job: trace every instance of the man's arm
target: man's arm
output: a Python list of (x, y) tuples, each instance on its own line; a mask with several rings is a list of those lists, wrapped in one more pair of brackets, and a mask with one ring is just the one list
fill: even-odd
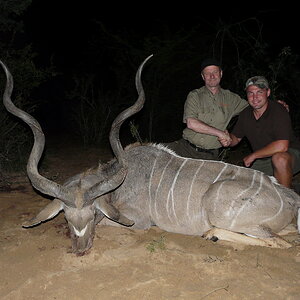
[(289, 113), (289, 106), (285, 101), (281, 100), (277, 100), (278, 103), (282, 105), (283, 105), (283, 106)]
[(197, 119), (189, 117), (189, 118), (186, 119), (187, 128), (199, 133), (210, 135), (218, 137), (218, 138), (223, 140), (227, 140), (229, 139), (229, 135), (225, 132), (209, 125)]
[(257, 159), (261, 158), (270, 157), (279, 152), (285, 152), (288, 150), (289, 146), (289, 140), (277, 140), (258, 150), (250, 154), (243, 159), (244, 163), (245, 166), (248, 167)]

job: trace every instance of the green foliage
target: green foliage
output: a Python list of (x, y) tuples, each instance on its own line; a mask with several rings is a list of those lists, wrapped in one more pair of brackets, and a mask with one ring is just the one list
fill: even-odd
[(160, 238), (156, 240), (151, 241), (146, 247), (147, 250), (152, 253), (157, 251), (158, 250), (164, 250), (166, 249), (165, 240), (165, 236), (160, 236)]
[[(8, 33), (14, 32), (12, 33), (22, 32), (23, 30), (23, 23), (21, 17), (22, 15), (26, 10), (32, 2), (32, 0), (1, 0), (0, 3), (0, 23), (1, 33)], [(7, 37), (11, 38), (12, 37), (9, 33)]]
[(109, 93), (105, 93), (101, 88), (97, 87), (95, 76), (90, 74), (88, 74), (81, 76), (74, 75), (73, 82), (74, 80), (74, 86), (71, 91), (67, 93), (67, 97), (71, 106), (71, 120), (75, 128), (74, 131), (78, 133), (85, 146), (93, 144), (98, 145), (105, 141), (106, 141), (111, 124), (116, 113), (121, 110), (115, 100)]
[(139, 130), (139, 126), (137, 125), (135, 125), (134, 121), (130, 121), (129, 125), (130, 127), (130, 131), (133, 138), (135, 138), (135, 140), (141, 144), (143, 144), (143, 142), (140, 136)]
[[(199, 47), (204, 46), (206, 41), (193, 45), (190, 42), (195, 31), (193, 30), (188, 33), (184, 31), (180, 31), (173, 33), (169, 29), (167, 25), (162, 32), (158, 35), (150, 33), (139, 36), (138, 32), (116, 32), (109, 30), (102, 24), (99, 25), (99, 32), (91, 44), (92, 46), (91, 53), (97, 53), (104, 43), (106, 46), (104, 51), (109, 51), (109, 55), (112, 59), (110, 65), (110, 69), (114, 83), (113, 85), (116, 96), (122, 99), (128, 103), (132, 103), (136, 96), (136, 91), (134, 85), (134, 79), (136, 70), (139, 64), (149, 55), (153, 53), (155, 55), (146, 66), (142, 75), (142, 79), (146, 95), (146, 101), (145, 106), (141, 112), (133, 118), (140, 124), (140, 134), (150, 141), (157, 141), (163, 136), (170, 136), (170, 130), (173, 134), (177, 131), (181, 130), (182, 117), (179, 113), (174, 116), (174, 111), (182, 111), (186, 93), (184, 86), (190, 79), (192, 74), (189, 70), (192, 66), (199, 65), (203, 56), (199, 55)], [(197, 79), (195, 75), (193, 82)]]
[[(33, 62), (36, 55), (32, 50), (31, 45), (20, 42), (22, 39), (23, 24), (20, 19), (23, 13), (32, 1), (18, 1), (4, 0), (0, 2), (0, 33), (2, 38), (0, 42), (0, 46), (1, 60), (6, 64), (13, 76), (14, 80), (13, 101), (17, 107), (21, 108), (29, 113), (33, 113), (37, 106), (37, 102), (34, 102), (31, 97), (33, 90), (53, 74), (50, 69), (44, 70), (38, 69)], [(24, 123), (7, 112), (3, 105), (0, 105), (0, 112), (0, 171), (7, 171), (18, 170), (25, 167), (25, 162), (28, 158), (29, 153), (32, 143), (32, 132)], [(6, 80), (4, 72), (0, 71), (0, 83), (1, 81), (0, 93), (3, 94)]]

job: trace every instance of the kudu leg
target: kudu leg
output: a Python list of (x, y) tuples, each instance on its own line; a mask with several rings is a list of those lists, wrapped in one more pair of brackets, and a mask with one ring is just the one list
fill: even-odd
[(210, 230), (202, 236), (206, 239), (210, 239), (215, 240), (217, 237), (217, 239), (236, 243), (241, 244), (257, 246), (262, 246), (274, 248), (288, 248), (292, 247), (292, 245), (279, 236), (275, 235), (271, 237), (263, 238), (259, 237), (254, 237), (238, 233), (223, 229), (217, 228), (215, 227)]
[(279, 233), (278, 231), (278, 235), (282, 236), (292, 234), (298, 234), (298, 230), (296, 224), (291, 223), (282, 230)]

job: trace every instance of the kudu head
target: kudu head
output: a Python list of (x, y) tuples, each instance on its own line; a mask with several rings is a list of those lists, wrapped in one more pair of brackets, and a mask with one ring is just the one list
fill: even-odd
[(78, 255), (84, 255), (92, 246), (95, 229), (96, 224), (105, 216), (121, 224), (128, 226), (132, 226), (134, 222), (121, 215), (116, 208), (109, 203), (109, 198), (106, 194), (121, 185), (125, 178), (127, 173), (127, 163), (124, 157), (124, 150), (119, 139), (119, 134), (120, 128), (124, 121), (134, 114), (141, 110), (145, 101), (145, 97), (143, 87), (141, 81), (141, 74), (145, 64), (153, 55), (149, 55), (142, 63), (139, 67), (136, 74), (136, 86), (138, 94), (138, 99), (133, 105), (122, 112), (117, 116), (112, 125), (109, 138), (111, 146), (116, 158), (116, 160), (108, 164), (83, 173), (70, 178), (66, 183), (62, 185), (46, 178), (39, 173), (38, 169), (38, 165), (45, 146), (45, 138), (40, 125), (32, 116), (15, 106), (11, 100), (13, 88), (13, 77), (4, 63), (0, 61), (7, 78), (3, 99), (4, 105), (9, 112), (21, 119), (30, 126), (34, 136), (34, 143), (27, 164), (27, 173), (33, 187), (44, 194), (54, 197), (54, 199), (34, 218), (23, 225), (25, 228), (34, 226), (54, 217), (63, 210), (70, 229), (72, 242), (72, 251)]

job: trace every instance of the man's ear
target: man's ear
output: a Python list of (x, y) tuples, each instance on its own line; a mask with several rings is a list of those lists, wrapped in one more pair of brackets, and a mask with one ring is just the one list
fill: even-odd
[(271, 90), (269, 89), (267, 89), (267, 96), (269, 97), (271, 93)]

